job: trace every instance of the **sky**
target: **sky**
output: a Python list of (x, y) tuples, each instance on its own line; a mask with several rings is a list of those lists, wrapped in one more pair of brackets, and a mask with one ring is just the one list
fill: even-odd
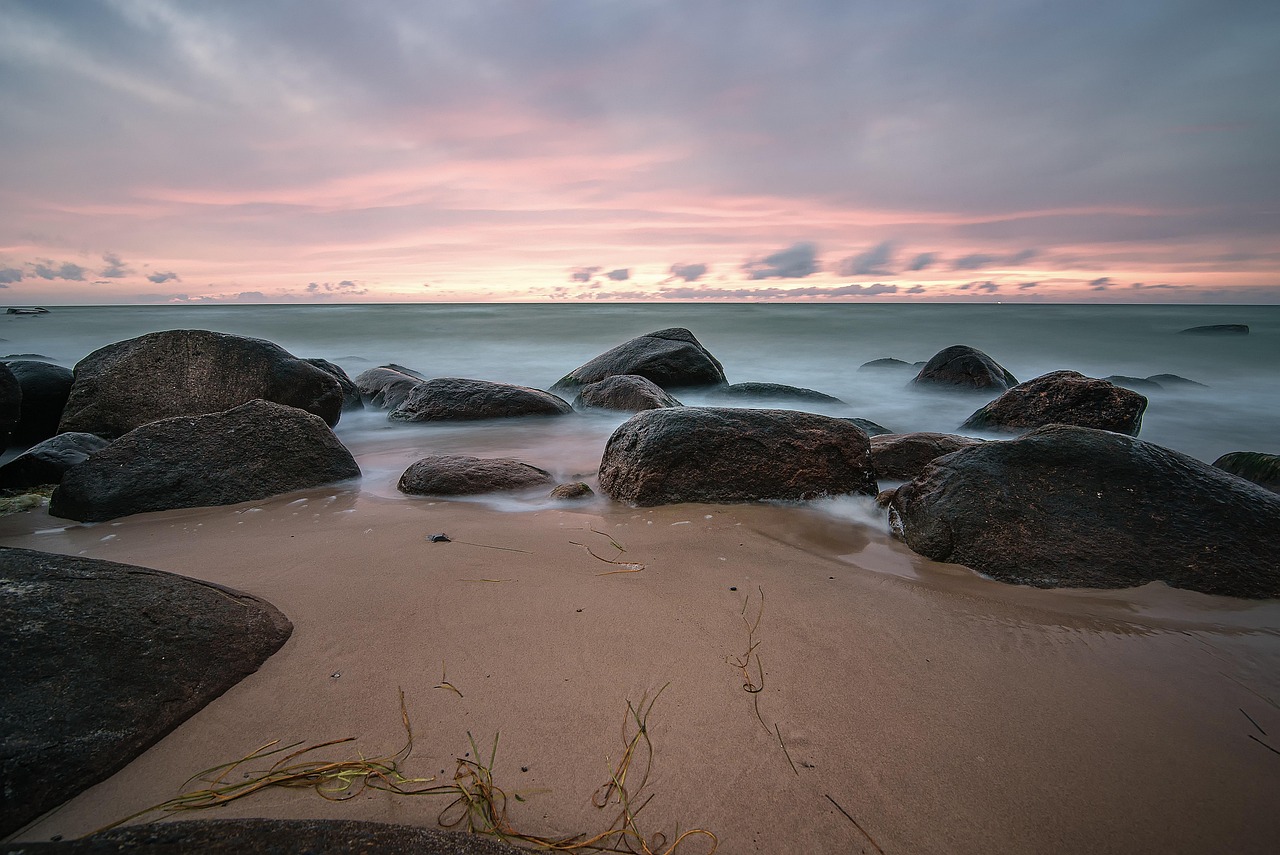
[(1280, 3), (1275, 0), (784, 0), (0, 0), (0, 303), (15, 305), (232, 302), (613, 301), (1035, 301), (1280, 303)]

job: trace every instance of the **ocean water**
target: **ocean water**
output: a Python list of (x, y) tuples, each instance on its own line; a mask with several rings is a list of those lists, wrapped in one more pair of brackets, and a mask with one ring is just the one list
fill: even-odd
[[(339, 305), (64, 307), (36, 317), (0, 315), (0, 354), (37, 354), (69, 367), (100, 346), (149, 332), (168, 329), (205, 329), (272, 340), (297, 356), (329, 358), (354, 376), (367, 368), (394, 361), (430, 376), (468, 377), (546, 388), (575, 367), (633, 336), (672, 326), (688, 327), (723, 364), (730, 382), (763, 381), (807, 387), (841, 398), (847, 405), (805, 409), (870, 419), (896, 432), (927, 430), (951, 432), (990, 396), (928, 392), (908, 387), (912, 370), (858, 371), (860, 365), (885, 356), (918, 363), (951, 344), (967, 344), (985, 351), (1023, 381), (1058, 369), (1073, 369), (1090, 376), (1176, 374), (1202, 384), (1151, 391), (1140, 437), (1210, 462), (1230, 450), (1280, 451), (1280, 306), (1172, 306), (877, 304), (873, 305), (429, 304)], [(360, 489), (395, 496), (395, 480), (408, 464), (426, 454), (451, 453), (517, 457), (569, 481), (595, 473), (606, 439), (626, 415), (593, 413), (558, 419), (525, 419), (443, 425), (389, 423), (384, 411), (346, 412), (335, 431), (355, 454), (365, 475)], [(1193, 325), (1247, 323), (1252, 331), (1247, 336), (1190, 336), (1177, 333)], [(682, 396), (685, 404), (704, 403), (698, 394)]]

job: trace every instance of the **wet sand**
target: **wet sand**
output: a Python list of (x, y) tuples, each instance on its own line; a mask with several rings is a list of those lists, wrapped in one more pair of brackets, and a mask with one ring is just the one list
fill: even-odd
[[(21, 832), (19, 840), (77, 836), (174, 795), (190, 775), (278, 739), (285, 743), (357, 737), (325, 756), (390, 754), (403, 744), (397, 689), (403, 689), (417, 739), (405, 771), (449, 780), (456, 758), (499, 737), (494, 782), (526, 799), (510, 804), (510, 818), (521, 831), (553, 835), (601, 831), (614, 817), (591, 806), (621, 751), (626, 706), (658, 697), (648, 721), (655, 752), (639, 827), (649, 833), (701, 828), (715, 832), (722, 853), (1271, 852), (1280, 836), (1280, 753), (1280, 679), (1280, 602), (1250, 603), (1151, 586), (1123, 592), (1045, 591), (1002, 585), (916, 556), (877, 527), (798, 507), (688, 505), (638, 511), (608, 503), (504, 513), (481, 504), (408, 499), (369, 492), (321, 490), (226, 508), (165, 512), (83, 527), (34, 510), (0, 519), (0, 544), (116, 560), (218, 582), (268, 599), (295, 623), (294, 635), (274, 657), (123, 770)], [(305, 791), (269, 791), (195, 817), (333, 817), (433, 825), (448, 800), (369, 793), (338, 803)], [(747, 621), (756, 618), (763, 691), (745, 692), (739, 662), (749, 647)], [(678, 853), (706, 852), (706, 838), (688, 838)], [(448, 533), (452, 543), (429, 543), (431, 533)]]

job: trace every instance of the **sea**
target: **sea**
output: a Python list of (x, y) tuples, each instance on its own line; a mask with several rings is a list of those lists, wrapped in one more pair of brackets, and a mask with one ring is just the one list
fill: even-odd
[[(894, 432), (953, 431), (992, 395), (937, 393), (910, 386), (915, 368), (861, 369), (869, 361), (890, 357), (918, 364), (949, 345), (966, 344), (986, 352), (1022, 381), (1065, 368), (1095, 377), (1173, 374), (1195, 382), (1142, 391), (1150, 399), (1139, 437), (1208, 462), (1232, 450), (1280, 453), (1280, 306), (1201, 305), (883, 304), (481, 304), (107, 306), (54, 307), (45, 315), (0, 315), (0, 354), (40, 358), (70, 367), (99, 347), (150, 332), (172, 329), (202, 329), (272, 340), (298, 357), (324, 357), (355, 376), (368, 368), (395, 362), (428, 376), (476, 378), (547, 389), (569, 371), (634, 336), (670, 327), (686, 327), (721, 361), (730, 382), (774, 382), (818, 390), (845, 402), (832, 406), (794, 405), (811, 411), (868, 419)], [(383, 410), (345, 412), (334, 431), (353, 452), (363, 471), (360, 490), (394, 497), (398, 475), (414, 460), (434, 453), (513, 457), (548, 470), (562, 480), (588, 480), (598, 467), (605, 443), (627, 414), (592, 412), (569, 417), (444, 424), (392, 424)], [(1184, 335), (1180, 330), (1210, 324), (1248, 324), (1248, 335)], [(522, 509), (529, 498), (489, 499), (499, 508)], [(687, 406), (706, 403), (698, 392), (677, 394)]]

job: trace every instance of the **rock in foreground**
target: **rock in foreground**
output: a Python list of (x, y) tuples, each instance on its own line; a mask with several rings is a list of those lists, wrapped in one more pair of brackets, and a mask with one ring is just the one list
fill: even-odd
[(876, 494), (876, 483), (870, 467), (869, 442), (866, 432), (845, 420), (796, 411), (689, 407), (646, 411), (630, 418), (613, 433), (606, 446), (599, 473), (601, 489), (614, 499), (642, 506), (690, 502), (729, 503), (768, 499), (797, 500), (840, 494)]
[(352, 456), (320, 418), (294, 408), (257, 399), (222, 413), (167, 419), (143, 425), (67, 471), (51, 499), (50, 514), (82, 521), (101, 521), (142, 512), (237, 503), (356, 478), (361, 474)]
[(0, 696), (0, 776), (5, 792), (0, 804), (0, 835), (6, 835), (80, 791), (108, 777), (223, 692), (254, 671), (285, 642), (293, 626), (270, 604), (242, 592), (154, 570), (92, 559), (53, 555), (21, 549), (0, 548), (0, 663), (6, 686)]
[(411, 389), (406, 399), (387, 415), (390, 420), (408, 422), (463, 421), (530, 416), (557, 416), (572, 413), (572, 408), (566, 401), (548, 392), (521, 386), (474, 379), (454, 378), (437, 378), (419, 383)]
[(1056, 371), (1012, 387), (998, 398), (977, 410), (961, 425), (961, 429), (1016, 433), (1051, 424), (1062, 424), (1100, 429), (1136, 436), (1139, 432), (1148, 399), (1139, 393), (1104, 380), (1089, 378), (1075, 371)]
[(926, 362), (912, 381), (913, 385), (947, 389), (990, 391), (1000, 392), (1018, 383), (1017, 379), (1006, 369), (982, 351), (966, 345), (953, 345), (939, 352)]
[(1254, 598), (1280, 597), (1280, 496), (1179, 453), (1117, 433), (1055, 424), (1010, 441), (985, 443), (936, 459), (918, 478), (895, 491), (889, 504), (892, 529), (914, 550), (934, 560), (963, 564), (999, 580), (1043, 587), (1131, 587), (1154, 581), (1205, 593)]
[(571, 392), (579, 387), (614, 375), (631, 374), (643, 376), (665, 389), (714, 386), (727, 383), (721, 364), (686, 328), (671, 328), (650, 333), (630, 340), (598, 356), (561, 378), (552, 388), (552, 392)]
[(398, 483), (398, 490), (411, 495), (440, 496), (472, 495), (555, 485), (555, 481), (549, 472), (513, 459), (501, 458), (481, 458), (458, 455), (437, 455), (418, 460), (403, 473)]
[(43, 361), (27, 360), (12, 360), (6, 363), (18, 381), (22, 391), (20, 420), (14, 432), (14, 438), (23, 443), (35, 443), (53, 436), (56, 432), (73, 383), (73, 372), (67, 368)]

